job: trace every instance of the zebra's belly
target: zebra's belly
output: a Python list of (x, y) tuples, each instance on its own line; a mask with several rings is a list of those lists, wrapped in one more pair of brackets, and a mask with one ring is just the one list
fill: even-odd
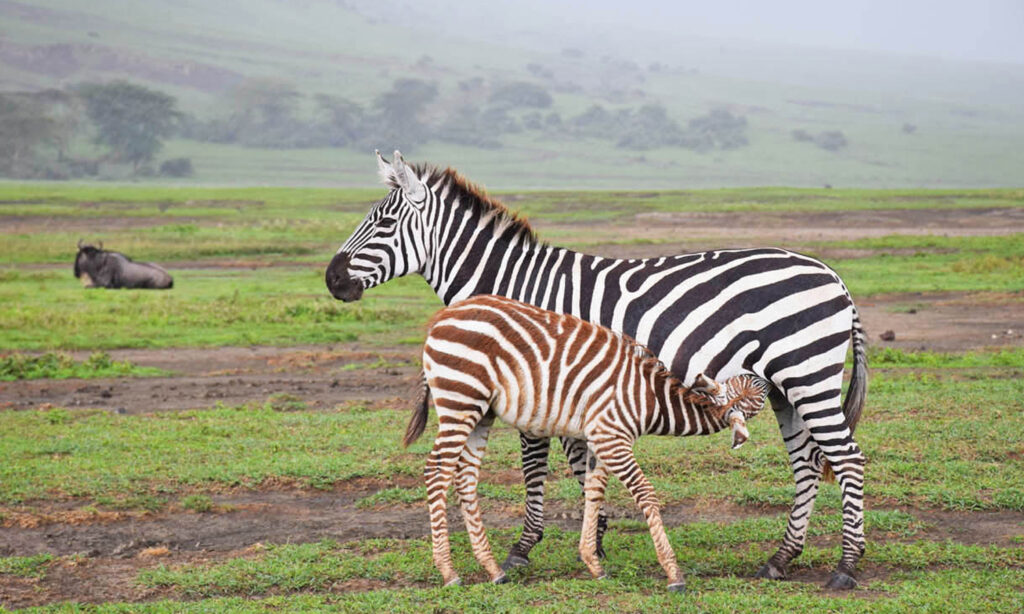
[(567, 437), (582, 438), (581, 419), (573, 412), (560, 412), (546, 405), (540, 406), (529, 404), (522, 404), (512, 408), (502, 399), (492, 406), (498, 417), (521, 432), (533, 438)]

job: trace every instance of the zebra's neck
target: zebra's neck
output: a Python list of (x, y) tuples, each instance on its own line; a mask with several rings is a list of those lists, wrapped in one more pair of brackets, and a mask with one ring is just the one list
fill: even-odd
[(562, 312), (572, 311), (564, 302), (565, 295), (572, 285), (571, 266), (581, 255), (568, 249), (549, 246), (537, 241), (530, 232), (514, 225), (503, 224), (501, 218), (474, 215), (470, 212), (463, 216), (453, 216), (448, 229), (436, 231), (435, 240), (438, 247), (424, 271), (425, 278), (446, 305), (475, 295), (494, 294)]
[(647, 434), (681, 436), (708, 435), (719, 431), (728, 426), (725, 418), (709, 408), (709, 405), (698, 401), (693, 394), (661, 366), (659, 371), (648, 377), (649, 386), (655, 400), (654, 406), (645, 425)]

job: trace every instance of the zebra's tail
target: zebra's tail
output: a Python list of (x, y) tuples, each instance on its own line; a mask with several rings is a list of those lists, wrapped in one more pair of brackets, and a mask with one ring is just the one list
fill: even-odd
[(406, 433), (403, 439), (403, 446), (407, 447), (421, 436), (425, 428), (428, 416), (429, 388), (423, 372), (421, 372), (420, 383), (420, 388), (415, 402), (414, 411), (408, 423)]
[[(845, 421), (852, 435), (860, 418), (866, 398), (868, 374), (867, 369), (866, 346), (866, 334), (860, 321), (859, 315), (854, 305), (852, 329), (853, 367), (846, 397), (842, 407)], [(830, 482), (835, 481), (835, 475), (830, 465), (826, 462), (823, 471), (823, 480)]]

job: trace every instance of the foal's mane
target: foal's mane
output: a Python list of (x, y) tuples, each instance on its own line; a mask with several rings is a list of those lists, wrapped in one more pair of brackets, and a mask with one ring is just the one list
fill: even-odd
[(510, 229), (516, 234), (524, 234), (533, 242), (537, 242), (537, 236), (527, 220), (495, 198), (489, 196), (484, 188), (471, 182), (451, 167), (443, 169), (429, 164), (411, 165), (413, 171), (430, 189), (439, 194), (446, 187), (458, 196), (460, 204), (485, 216), (493, 216), (499, 228)]

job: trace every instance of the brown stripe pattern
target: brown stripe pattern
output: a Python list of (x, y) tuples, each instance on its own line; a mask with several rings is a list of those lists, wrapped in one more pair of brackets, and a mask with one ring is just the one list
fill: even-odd
[[(571, 437), (588, 442), (584, 518), (579, 555), (595, 578), (604, 576), (597, 554), (597, 521), (609, 475), (616, 475), (628, 489), (647, 520), (660, 564), (667, 575), (670, 590), (682, 590), (684, 583), (663, 526), (655, 492), (634, 458), (632, 447), (637, 438), (645, 434), (685, 436), (710, 434), (732, 425), (734, 447), (746, 440), (745, 420), (763, 408), (769, 384), (754, 375), (740, 375), (719, 383), (699, 375), (688, 389), (645, 348), (628, 337), (570, 315), (558, 314), (500, 296), (476, 296), (441, 310), (431, 322), (423, 354), (424, 376), (435, 404), (439, 428), (425, 471), (435, 562), (447, 586), (460, 581), (452, 565), (447, 529), (447, 495), (453, 480), (475, 556), (497, 584), (506, 578), (491, 552), (480, 516), (477, 488), (480, 465), (491, 426), (496, 416), (531, 437)], [(405, 442), (410, 444), (423, 430), (427, 408), (425, 399), (413, 415)]]

